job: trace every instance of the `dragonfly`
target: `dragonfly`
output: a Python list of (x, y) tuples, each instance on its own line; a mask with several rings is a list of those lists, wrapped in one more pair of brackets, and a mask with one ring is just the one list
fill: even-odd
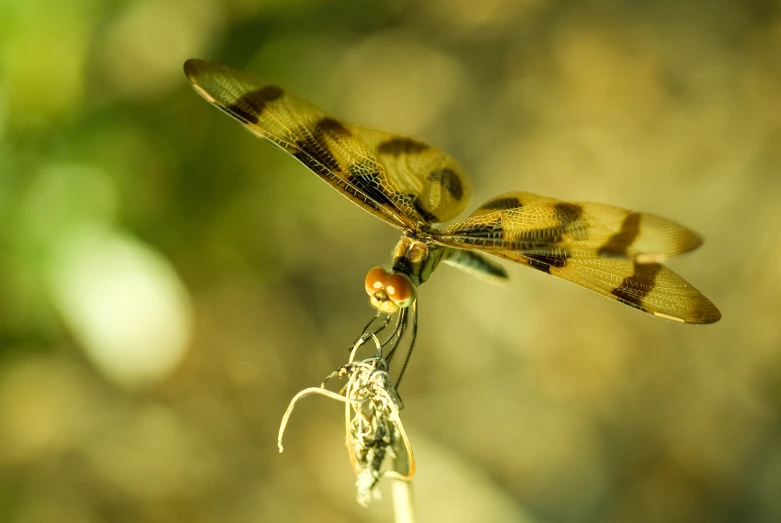
[(249, 131), (285, 151), (358, 206), (403, 233), (388, 265), (370, 268), (364, 282), (370, 303), (388, 324), (389, 315), (398, 315), (394, 340), (410, 325), (414, 336), (417, 326), (417, 290), (442, 262), (490, 279), (505, 280), (509, 274), (494, 258), (508, 260), (573, 283), (632, 308), (666, 320), (691, 324), (712, 324), (721, 318), (718, 308), (687, 281), (662, 263), (668, 259), (694, 250), (702, 244), (702, 238), (687, 227), (658, 216), (599, 203), (569, 202), (526, 192), (508, 192), (484, 202), (467, 218), (441, 227), (464, 211), (472, 194), (469, 177), (453, 158), (438, 148), (411, 138), (355, 125), (333, 116), (319, 107), (248, 73), (205, 60), (191, 59), (184, 63), (184, 73), (196, 91), (207, 101), (240, 122)]

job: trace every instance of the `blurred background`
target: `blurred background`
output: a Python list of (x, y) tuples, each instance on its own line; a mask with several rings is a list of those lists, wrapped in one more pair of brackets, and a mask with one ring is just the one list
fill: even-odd
[(572, 200), (603, 202), (669, 217), (701, 232), (707, 243), (697, 252), (670, 264), (719, 306), (724, 319), (703, 328), (658, 320), (546, 275), (508, 264), (510, 283), (492, 286), (445, 266), (421, 289), (419, 341), (401, 387), (405, 426), (417, 455), (415, 498), (420, 521), (623, 522), (778, 522), (781, 518), (781, 11), (777, 0), (707, 2), (600, 0), (573, 3), (550, 0), (137, 0), (4, 0), (0, 10), (0, 522), (391, 522), (389, 491), (368, 510), (359, 509), (344, 443), (342, 406), (321, 398), (307, 399), (294, 411), (281, 456), (275, 447), (279, 421), (292, 396), (338, 367), (372, 311), (361, 283), (368, 268), (387, 261), (399, 234), (343, 198), (293, 159), (256, 139), (193, 92), (181, 72), (184, 59), (200, 56), (252, 71), (350, 121), (416, 137), (449, 151), (472, 174), (474, 207), (504, 191), (521, 190)]

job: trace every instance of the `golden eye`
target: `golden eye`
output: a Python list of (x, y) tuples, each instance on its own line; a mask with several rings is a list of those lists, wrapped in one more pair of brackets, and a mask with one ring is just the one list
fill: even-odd
[(416, 290), (414, 284), (405, 274), (399, 273), (395, 273), (387, 275), (384, 281), (385, 289), (389, 297), (394, 303), (403, 308), (409, 306), (414, 302), (416, 295)]
[(365, 281), (365, 290), (370, 296), (375, 294), (379, 290), (383, 289), (386, 285), (386, 280), (389, 275), (386, 270), (381, 267), (373, 267), (367, 274)]

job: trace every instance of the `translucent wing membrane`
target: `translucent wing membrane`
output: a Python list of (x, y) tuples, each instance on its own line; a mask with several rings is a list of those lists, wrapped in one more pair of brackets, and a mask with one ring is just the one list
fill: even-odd
[(503, 195), (486, 202), (468, 218), (435, 232), (435, 242), (452, 248), (475, 249), (517, 262), (572, 282), (627, 305), (663, 318), (690, 323), (713, 323), (721, 317), (718, 309), (705, 297), (685, 280), (659, 262), (695, 249), (703, 243), (698, 235), (684, 226), (657, 216), (594, 203), (571, 203), (527, 193), (516, 192)]
[(660, 262), (666, 258), (679, 255), (699, 247), (702, 242), (698, 235), (689, 229), (672, 221), (649, 214), (634, 212), (604, 204), (575, 202), (571, 203), (527, 193), (516, 192), (503, 195), (486, 202), (468, 218), (446, 227), (438, 237), (438, 241), (448, 245), (471, 246), (485, 251), (510, 250), (531, 254), (586, 257), (629, 258), (644, 262)]
[(587, 258), (583, 259), (536, 255), (524, 255), (520, 253), (508, 251), (491, 251), (494, 255), (517, 262), (577, 284), (604, 296), (661, 318), (688, 323), (706, 324), (718, 321), (722, 317), (715, 305), (684, 279), (665, 266), (658, 263), (644, 263), (623, 259), (597, 258)]
[(412, 139), (377, 130), (359, 127), (352, 127), (354, 132), (374, 153), (388, 175), (390, 181), (396, 192), (407, 197), (419, 216), (429, 223), (437, 223), (447, 221), (459, 215), (466, 207), (471, 196), (471, 186), (468, 176), (452, 158), (441, 150)]
[(414, 229), (418, 223), (447, 221), (463, 211), (470, 197), (470, 186), (468, 178), (458, 165), (442, 151), (421, 142), (384, 132), (358, 127), (336, 119), (315, 105), (241, 71), (201, 60), (188, 60), (184, 66), (186, 75), (198, 93), (208, 101), (239, 121), (253, 133), (268, 140), (295, 157), (319, 176), (355, 203), (399, 229)]

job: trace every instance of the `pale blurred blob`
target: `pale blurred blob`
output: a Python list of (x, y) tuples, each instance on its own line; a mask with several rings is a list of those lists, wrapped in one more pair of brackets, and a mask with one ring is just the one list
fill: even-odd
[(87, 228), (75, 230), (61, 238), (51, 262), (50, 282), (53, 301), (92, 362), (112, 381), (127, 387), (143, 386), (164, 379), (174, 371), (184, 355), (189, 339), (192, 319), (186, 291), (170, 264), (156, 252), (121, 232)]
[(345, 58), (338, 76), (350, 79), (345, 94), (345, 118), (355, 123), (379, 128), (393, 132), (417, 134), (453, 105), (455, 101), (467, 91), (467, 79), (461, 66), (454, 58), (422, 44), (413, 42), (401, 35), (385, 34), (369, 38), (353, 48)]
[[(518, 523), (531, 523), (539, 520), (534, 519), (523, 510), (522, 506), (514, 496), (485, 473), (485, 469), (479, 460), (470, 460), (459, 450), (445, 445), (438, 439), (425, 437), (425, 433), (416, 431), (415, 452), (424, 457), (425, 464), (416, 475), (413, 486), (416, 497), (430, 501), (419, 506), (418, 515), (421, 521), (441, 521), (470, 523), (480, 521), (510, 521)], [(458, 499), (469, 499), (469, 504), (452, 502)], [(490, 435), (483, 441), (490, 442)], [(484, 427), (488, 432), (490, 427)]]
[(163, 379), (173, 371), (183, 356), (188, 341), (191, 319), (187, 293), (171, 265), (156, 252), (113, 226), (117, 205), (117, 187), (103, 171), (85, 166), (70, 164), (53, 164), (44, 168), (30, 185), (21, 207), (22, 225), (30, 251), (43, 254), (29, 260), (41, 270), (54, 303), (94, 364), (109, 378), (119, 384), (130, 387), (144, 385)]
[(182, 64), (186, 59), (202, 55), (206, 49), (220, 34), (224, 19), (220, 4), (211, 0), (188, 1), (184, 0), (144, 0), (129, 4), (109, 26), (104, 34), (105, 42), (99, 49), (104, 72), (118, 94), (134, 98), (142, 98), (159, 94), (177, 86), (182, 83)]
[(83, 93), (83, 76), (92, 22), (91, 1), (77, 0), (65, 2), (53, 2), (45, 0), (17, 0), (4, 4), (2, 13), (7, 17), (3, 26), (5, 30), (0, 33), (0, 77), (6, 85), (12, 109), (12, 119), (14, 123), (25, 126), (36, 126), (48, 124), (51, 119), (71, 115), (79, 111)]

